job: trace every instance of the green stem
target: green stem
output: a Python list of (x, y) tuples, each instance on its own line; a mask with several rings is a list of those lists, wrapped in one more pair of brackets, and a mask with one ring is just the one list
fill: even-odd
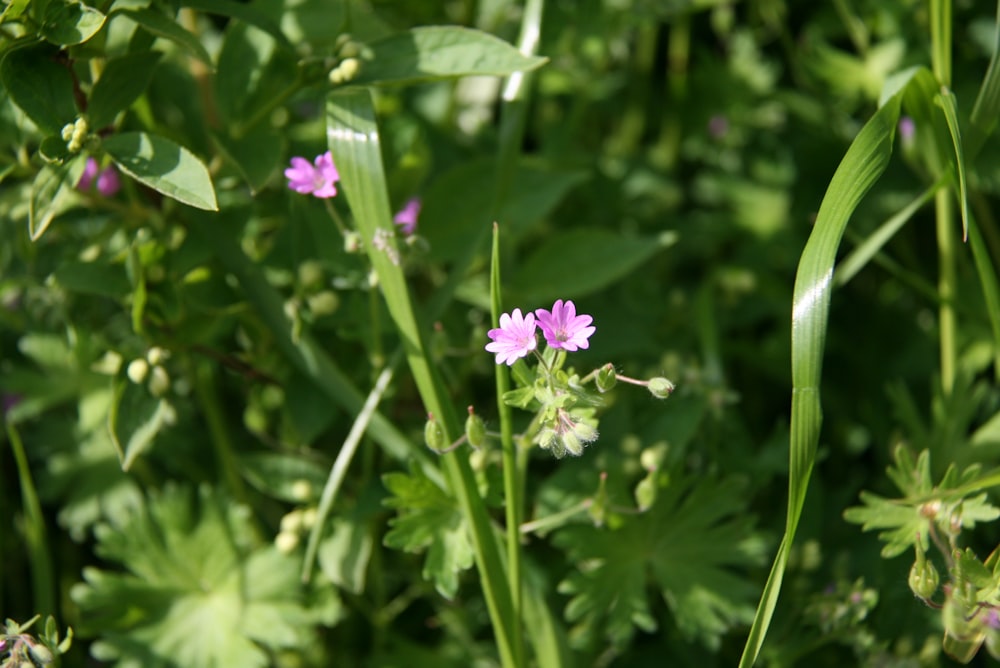
[(236, 125), (231, 132), (231, 136), (235, 139), (241, 139), (255, 126), (270, 115), (276, 108), (282, 105), (303, 86), (303, 80), (300, 73), (292, 83), (276, 95), (268, 100), (263, 104), (244, 122)]
[[(950, 193), (946, 190), (939, 190), (935, 195), (936, 226), (939, 263), (939, 275), (938, 288), (940, 301), (939, 316), (940, 367), (942, 387), (946, 394), (950, 394), (954, 384), (957, 350), (956, 334), (957, 326), (954, 307), (954, 299), (956, 292), (956, 269), (953, 210)], [(951, 86), (951, 0), (930, 0), (931, 14), (932, 68), (940, 86)]]
[(50, 555), (47, 545), (45, 522), (41, 507), (33, 481), (23, 443), (17, 430), (12, 421), (6, 420), (6, 429), (17, 467), (25, 516), (24, 530), (31, 569), (35, 611), (41, 615), (56, 614), (56, 596), (52, 580), (53, 573)]
[(223, 410), (218, 397), (213, 369), (210, 363), (202, 361), (195, 366), (195, 394), (202, 414), (207, 424), (210, 439), (229, 491), (235, 499), (245, 502), (247, 499), (245, 486), (238, 467), (233, 442), (227, 429)]

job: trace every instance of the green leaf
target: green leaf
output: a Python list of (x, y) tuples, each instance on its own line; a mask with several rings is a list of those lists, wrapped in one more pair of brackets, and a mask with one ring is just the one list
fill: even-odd
[(153, 396), (145, 386), (134, 383), (125, 377), (116, 381), (114, 398), (109, 415), (110, 432), (123, 470), (128, 471), (136, 458), (150, 447), (159, 433), (175, 420), (175, 411), (166, 400)]
[(474, 553), (458, 503), (416, 469), (409, 474), (397, 473), (384, 474), (382, 480), (392, 496), (384, 501), (385, 505), (399, 509), (399, 515), (390, 521), (390, 529), (383, 541), (386, 546), (410, 552), (427, 552), (422, 574), (425, 579), (434, 582), (437, 592), (451, 600), (458, 591), (458, 575), (472, 566)]
[(240, 20), (257, 28), (267, 33), (284, 49), (294, 52), (294, 47), (276, 23), (254, 5), (246, 4), (229, 0), (184, 0), (179, 4), (202, 12), (220, 15)]
[(95, 35), (103, 26), (106, 18), (103, 13), (76, 0), (50, 0), (45, 7), (39, 32), (48, 41), (59, 46), (69, 46), (83, 43)]
[(75, 586), (70, 594), (81, 610), (81, 634), (99, 638), (93, 650), (95, 658), (116, 659), (127, 665), (182, 665), (194, 668), (240, 666), (261, 668), (271, 664), (270, 652), (301, 647), (317, 642), (314, 627), (326, 611), (309, 609), (297, 578), (297, 559), (280, 553), (272, 546), (262, 545), (251, 524), (251, 510), (203, 487), (197, 497), (188, 490), (171, 486), (151, 498), (147, 508), (133, 514), (121, 528), (99, 527), (97, 551), (104, 559), (122, 564), (124, 573), (88, 568), (84, 572), (84, 582)]
[(573, 596), (565, 609), (567, 621), (576, 622), (581, 644), (593, 641), (596, 636), (607, 637), (617, 648), (629, 643), (636, 627), (650, 633), (658, 627), (646, 594), (650, 579), (661, 592), (679, 629), (690, 638), (699, 640), (712, 650), (718, 647), (721, 636), (736, 625), (747, 623), (753, 616), (752, 602), (758, 590), (742, 573), (764, 561), (764, 542), (754, 533), (752, 520), (747, 516), (741, 492), (744, 486), (738, 479), (699, 480), (677, 476), (678, 480), (661, 489), (651, 510), (625, 520), (617, 530), (580, 524), (558, 530), (553, 541), (566, 550), (571, 561), (588, 566), (575, 571), (560, 585), (560, 591)]
[(113, 122), (116, 115), (134, 102), (145, 90), (162, 55), (155, 51), (129, 53), (109, 60), (92, 90), (87, 111), (90, 124), (93, 129), (99, 129)]
[(113, 264), (106, 261), (83, 262), (72, 260), (61, 264), (56, 268), (54, 275), (56, 282), (63, 288), (68, 291), (102, 296), (114, 299), (124, 299), (129, 290), (129, 283), (120, 265)]
[(218, 211), (215, 192), (208, 170), (196, 156), (183, 147), (165, 138), (141, 132), (128, 132), (114, 135), (104, 140), (103, 146), (122, 171), (148, 186), (167, 196), (194, 207), (206, 210)]
[(969, 131), (965, 134), (966, 144), (966, 150), (970, 161), (977, 155), (987, 139), (992, 133), (1000, 116), (1000, 3), (998, 3), (996, 20), (994, 29), (993, 50), (989, 65), (982, 82), (970, 116)]
[(233, 22), (227, 28), (218, 59), (218, 71), (214, 81), (220, 114), (232, 122), (239, 121), (252, 114), (254, 110), (249, 103), (265, 75), (267, 66), (271, 61), (277, 46), (275, 39), (265, 32), (240, 22)]
[(262, 190), (281, 165), (285, 142), (282, 135), (274, 129), (258, 126), (242, 138), (236, 139), (220, 133), (214, 133), (213, 137), (223, 155), (244, 178), (254, 194)]
[(673, 244), (677, 240), (675, 235), (663, 235), (659, 239), (645, 238), (627, 238), (606, 229), (595, 228), (572, 230), (552, 237), (533, 252), (519, 269), (509, 290), (516, 295), (518, 303), (542, 303), (558, 298), (573, 298), (585, 295), (605, 287), (634, 270), (662, 249)]
[(44, 134), (58, 135), (66, 124), (73, 122), (78, 114), (73, 95), (73, 82), (68, 66), (57, 62), (57, 53), (53, 48), (44, 46), (28, 46), (8, 51), (0, 64), (0, 80), (12, 100)]
[(520, 71), (530, 71), (547, 62), (547, 58), (523, 56), (515, 47), (492, 35), (473, 29), (454, 26), (430, 26), (416, 28), (368, 44), (372, 57), (363, 61), (360, 72), (350, 83), (355, 84), (397, 84), (473, 75), (486, 75), (505, 76)]
[[(263, 493), (290, 503), (302, 503), (315, 501), (327, 477), (327, 471), (316, 462), (297, 455), (277, 453), (258, 453), (243, 453), (239, 458), (239, 465), (241, 472), (250, 484)], [(304, 483), (308, 486), (310, 493), (303, 497)]]
[(364, 522), (358, 517), (352, 516), (347, 518), (335, 518), (331, 524), (330, 535), (325, 538), (320, 545), (318, 553), (318, 560), (323, 573), (335, 584), (355, 594), (363, 593), (365, 586), (366, 572), (373, 548), (373, 540), (371, 532)]
[(29, 204), (29, 235), (32, 241), (37, 241), (48, 228), (55, 217), (75, 204), (77, 200), (74, 188), (82, 175), (87, 161), (84, 156), (80, 155), (63, 165), (53, 164), (45, 165), (38, 173), (32, 186)]
[(211, 69), (214, 68), (210, 55), (197, 37), (183, 28), (174, 20), (157, 11), (145, 8), (139, 9), (116, 9), (111, 12), (111, 16), (125, 16), (138, 24), (151, 34), (170, 40), (184, 49)]

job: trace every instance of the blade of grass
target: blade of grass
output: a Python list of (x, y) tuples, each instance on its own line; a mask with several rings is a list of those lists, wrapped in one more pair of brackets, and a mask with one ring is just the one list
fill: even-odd
[[(425, 331), (413, 307), (403, 271), (395, 259), (397, 250), (380, 149), (380, 143), (370, 92), (366, 89), (347, 89), (329, 94), (327, 105), (327, 123), (329, 144), (339, 170), (344, 191), (370, 260), (377, 274), (382, 292), (403, 344), (404, 353), (425, 407), (441, 424), (446, 442), (454, 441), (461, 431), (456, 413), (444, 390), (436, 369), (425, 352)], [(461, 448), (440, 456), (450, 488), (456, 496), (469, 528), (480, 578), (493, 626), (501, 661), (504, 666), (519, 666), (513, 643), (515, 624), (510, 591), (498, 544), (477, 487), (466, 449)], [(383, 240), (376, 246), (376, 238)]]
[(849, 219), (861, 199), (884, 171), (891, 155), (894, 132), (899, 115), (901, 94), (897, 93), (890, 98), (865, 125), (850, 146), (833, 177), (821, 204), (815, 224), (799, 262), (793, 295), (792, 336), (792, 393), (789, 468), (789, 495), (785, 532), (760, 601), (740, 663), (741, 667), (751, 666), (755, 662), (767, 632), (777, 602), (790, 549), (793, 544), (814, 463), (822, 419), (819, 390), (833, 272), (837, 249)]

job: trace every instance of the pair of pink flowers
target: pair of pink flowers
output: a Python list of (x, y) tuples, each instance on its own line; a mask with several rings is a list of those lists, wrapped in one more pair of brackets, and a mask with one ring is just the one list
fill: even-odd
[(524, 357), (537, 348), (536, 328), (540, 327), (547, 344), (551, 348), (572, 352), (589, 347), (589, 338), (597, 329), (591, 325), (593, 318), (589, 315), (577, 315), (575, 304), (570, 300), (564, 301), (560, 299), (555, 302), (551, 310), (539, 309), (523, 315), (520, 309), (514, 309), (511, 314), (505, 313), (500, 316), (499, 327), (489, 330), (488, 335), (491, 340), (485, 347), (487, 351), (496, 354), (496, 364), (513, 365), (517, 359)]
[(78, 190), (85, 192), (91, 190), (96, 183), (97, 192), (105, 197), (111, 197), (121, 189), (121, 179), (115, 167), (111, 165), (101, 170), (97, 161), (93, 157), (88, 157), (82, 174), (76, 186)]
[[(302, 194), (310, 194), (318, 198), (333, 198), (338, 192), (335, 184), (339, 179), (339, 173), (334, 163), (331, 151), (316, 157), (312, 163), (302, 157), (291, 157), (291, 166), (284, 171), (290, 189)], [(395, 214), (394, 220), (403, 234), (409, 236), (415, 232), (421, 205), (419, 198), (411, 198), (400, 212)]]

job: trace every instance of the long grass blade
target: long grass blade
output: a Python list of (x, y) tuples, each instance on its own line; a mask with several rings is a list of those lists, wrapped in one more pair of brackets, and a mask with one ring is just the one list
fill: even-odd
[(793, 544), (814, 463), (822, 419), (819, 388), (834, 266), (838, 246), (850, 217), (863, 196), (883, 173), (891, 155), (895, 126), (899, 116), (901, 94), (892, 96), (866, 124), (852, 143), (833, 177), (821, 204), (815, 225), (800, 259), (793, 296), (792, 335), (792, 397), (789, 466), (789, 495), (785, 533), (759, 604), (740, 663), (744, 667), (754, 665), (766, 634), (777, 602), (790, 549)]

